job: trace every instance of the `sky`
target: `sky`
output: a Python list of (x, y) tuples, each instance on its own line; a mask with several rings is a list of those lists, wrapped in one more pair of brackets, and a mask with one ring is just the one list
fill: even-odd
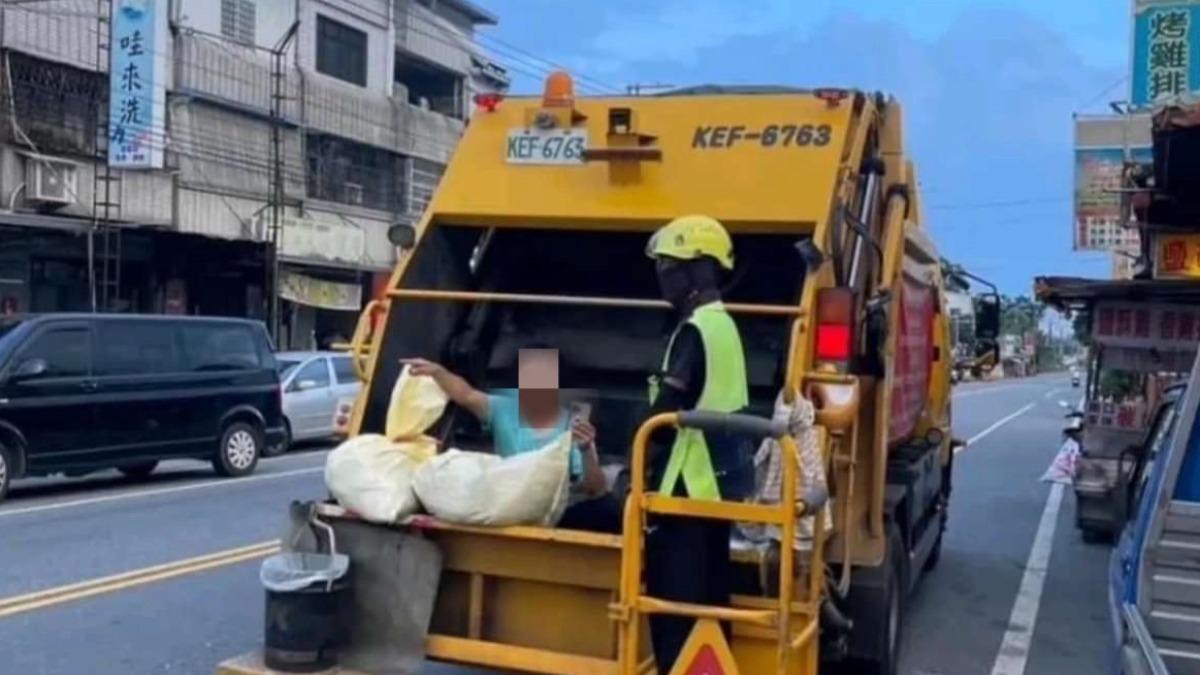
[(1128, 0), (590, 0), (476, 0), (501, 19), (480, 38), (515, 74), (515, 92), (537, 91), (548, 62), (570, 68), (581, 91), (621, 88), (633, 83), (663, 83), (680, 86), (708, 83), (771, 83), (805, 87), (840, 86), (889, 93), (903, 103), (909, 151), (917, 163), (926, 220), (945, 256), (996, 282), (1006, 294), (1031, 294), (1033, 276), (1050, 274), (1108, 277), (1112, 268), (1107, 255), (1071, 251), (1073, 171), (1072, 114), (1105, 111), (1110, 101), (1127, 98), (1130, 24)]

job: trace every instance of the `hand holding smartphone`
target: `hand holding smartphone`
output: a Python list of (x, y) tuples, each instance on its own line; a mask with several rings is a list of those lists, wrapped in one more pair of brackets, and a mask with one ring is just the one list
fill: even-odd
[(591, 404), (583, 401), (575, 401), (570, 404), (570, 416), (572, 425), (579, 421), (590, 422), (591, 408)]
[(594, 448), (595, 430), (590, 423), (591, 407), (590, 403), (579, 401), (571, 402), (569, 407), (570, 423), (573, 438), (582, 448)]

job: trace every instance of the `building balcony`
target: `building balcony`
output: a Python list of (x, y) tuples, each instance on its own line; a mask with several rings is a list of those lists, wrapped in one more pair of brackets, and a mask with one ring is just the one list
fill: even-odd
[(441, 164), (447, 163), (463, 132), (465, 124), (460, 120), (398, 100), (397, 107), (397, 114), (403, 133), (401, 140), (403, 144), (398, 150), (403, 154), (425, 159)]
[(311, 74), (306, 73), (304, 91), (304, 124), (311, 129), (339, 136), (377, 147), (398, 151), (402, 145), (399, 139), (400, 131), (396, 124), (393, 100), (389, 97), (317, 73)]
[(88, 70), (107, 71), (108, 63), (97, 64), (97, 44), (102, 26), (96, 17), (97, 3), (89, 0), (47, 0), (42, 2), (18, 4), (9, 3), (1, 10), (2, 40), (5, 48)]
[[(175, 43), (176, 65), (175, 92), (205, 98), (265, 115), (271, 112), (273, 81), (270, 55), (263, 50), (194, 32), (185, 30), (179, 33)], [(300, 77), (294, 67), (287, 65), (281, 105), (282, 116), (288, 120), (299, 120)]]
[(395, 23), (395, 37), (397, 49), (446, 69), (465, 75), (470, 72), (472, 48), (470, 35), (450, 21), (438, 15), (428, 8), (411, 0), (398, 2)]

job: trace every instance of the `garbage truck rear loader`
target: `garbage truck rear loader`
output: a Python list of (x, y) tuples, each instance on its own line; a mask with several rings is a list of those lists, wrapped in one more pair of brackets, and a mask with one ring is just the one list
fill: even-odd
[[(895, 673), (906, 597), (923, 572), (937, 564), (948, 512), (953, 454), (950, 427), (951, 342), (939, 255), (921, 221), (914, 169), (904, 150), (900, 105), (884, 96), (837, 89), (809, 91), (775, 87), (701, 87), (648, 97), (575, 98), (560, 77), (544, 97), (486, 99), (475, 114), (386, 293), (364, 313), (352, 350), (367, 383), (356, 403), (350, 433), (380, 433), (402, 358), (421, 357), (441, 362), (481, 387), (503, 387), (517, 348), (531, 340), (553, 344), (580, 382), (598, 397), (592, 409), (602, 454), (634, 465), (623, 536), (533, 527), (478, 528), (422, 520), (419, 530), (442, 549), (443, 569), (426, 647), (429, 658), (529, 672), (570, 674), (652, 672), (645, 618), (656, 613), (700, 618), (678, 668), (712, 658), (726, 673), (816, 673), (822, 662), (853, 659), (864, 673)], [(763, 419), (670, 415), (647, 420), (646, 377), (658, 368), (673, 320), (643, 249), (651, 231), (689, 212), (718, 218), (733, 236), (736, 261), (725, 294), (746, 350), (752, 416), (770, 418), (777, 398), (812, 401), (828, 489), (823, 493), (792, 484), (796, 468), (786, 461), (784, 505), (701, 502), (657, 495), (640, 478), (647, 434), (656, 426), (734, 425), (757, 437), (779, 436), (786, 453), (796, 452), (794, 440)], [(799, 518), (826, 513), (814, 520), (812, 540), (802, 548), (737, 547), (732, 607), (685, 605), (647, 596), (642, 585), (642, 526), (651, 511), (776, 524), (789, 541)], [(444, 447), (477, 448), (486, 438), (470, 415), (451, 409), (436, 431)], [(731, 640), (715, 627), (717, 619), (732, 624)], [(243, 661), (225, 672), (258, 672)]]

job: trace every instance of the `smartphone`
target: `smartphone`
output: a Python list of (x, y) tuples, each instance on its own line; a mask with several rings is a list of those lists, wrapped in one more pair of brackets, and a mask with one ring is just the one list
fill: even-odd
[(575, 401), (570, 404), (569, 408), (572, 421), (578, 420), (586, 422), (590, 422), (591, 408), (591, 403), (580, 401)]

